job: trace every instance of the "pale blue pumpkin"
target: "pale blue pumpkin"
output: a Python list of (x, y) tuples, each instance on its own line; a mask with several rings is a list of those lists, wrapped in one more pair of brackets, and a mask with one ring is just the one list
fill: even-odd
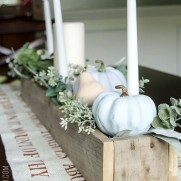
[[(127, 86), (127, 84), (125, 76), (119, 71), (112, 67), (105, 67), (103, 61), (99, 60), (95, 61), (101, 65), (99, 67), (91, 66), (87, 66), (86, 71), (90, 73), (95, 79), (98, 82), (103, 86), (106, 91), (116, 91), (115, 86), (120, 84), (126, 86)], [(73, 90), (74, 88), (74, 94), (76, 94), (79, 88), (79, 78), (75, 81), (74, 85)]]
[(100, 64), (100, 66), (98, 67), (89, 66), (87, 67), (87, 71), (101, 84), (102, 84), (105, 90), (108, 91), (116, 91), (115, 86), (118, 85), (122, 85), (127, 86), (127, 84), (126, 79), (122, 72), (119, 71), (114, 68), (109, 66), (105, 67), (104, 62), (101, 60), (96, 60), (95, 62)]
[(98, 95), (93, 104), (92, 111), (96, 121), (96, 123), (99, 129), (106, 134), (112, 136), (114, 136), (120, 132), (126, 130), (131, 130), (130, 135), (134, 135), (144, 133), (142, 132), (148, 131), (154, 118), (156, 115), (156, 107), (154, 103), (150, 97), (143, 95), (128, 96), (120, 97), (120, 94), (116, 92), (103, 92)]

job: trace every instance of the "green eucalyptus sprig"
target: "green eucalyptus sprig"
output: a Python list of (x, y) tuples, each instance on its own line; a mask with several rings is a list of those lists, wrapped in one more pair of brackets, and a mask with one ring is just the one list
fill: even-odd
[(142, 90), (145, 88), (145, 84), (150, 82), (149, 79), (144, 79), (143, 76), (141, 80), (140, 78), (139, 85), (139, 91), (140, 93), (144, 93), (146, 91)]
[(46, 71), (44, 70), (40, 72), (34, 76), (35, 81), (39, 83), (41, 85), (43, 81), (47, 86), (45, 87), (47, 87), (46, 96), (51, 97), (52, 101), (56, 104), (61, 104), (61, 103), (58, 98), (58, 93), (67, 90), (70, 85), (65, 82), (63, 78), (63, 76), (59, 75), (55, 68), (56, 67), (50, 66)]
[(60, 110), (61, 108), (61, 112), (63, 112), (66, 117), (62, 117), (61, 120), (60, 124), (66, 131), (68, 124), (73, 123), (77, 124), (79, 131), (80, 132), (84, 131), (88, 134), (92, 133), (95, 129), (95, 121), (93, 117), (91, 109), (79, 99), (78, 100), (74, 94), (73, 96), (73, 86), (69, 81), (74, 79), (79, 75), (83, 68), (79, 65), (69, 64), (70, 69), (72, 73), (70, 78), (69, 76), (65, 82), (65, 78), (63, 81), (63, 77), (58, 74), (54, 67), (48, 67), (47, 71), (44, 70), (38, 73), (35, 78), (40, 84), (42, 82), (39, 80), (44, 80), (48, 86), (47, 88), (46, 95), (47, 96), (51, 97), (52, 101), (56, 104), (61, 105)]
[(53, 57), (50, 55), (48, 55), (47, 51), (43, 49), (39, 49), (31, 48), (29, 47), (29, 43), (25, 43), (27, 44), (24, 44), (20, 51), (16, 54), (14, 52), (14, 57), (11, 59), (7, 59), (8, 67), (9, 65), (10, 70), (8, 74), (9, 75), (13, 77), (18, 76), (24, 78), (31, 78), (31, 77), (36, 75), (39, 71), (45, 70), (50, 66), (53, 64)]
[(176, 122), (181, 119), (181, 99), (170, 98), (171, 106), (170, 106), (167, 104), (160, 104), (158, 107), (158, 115), (157, 115), (152, 123), (152, 127), (155, 128), (172, 129), (173, 129), (178, 126), (180, 126), (181, 125)]

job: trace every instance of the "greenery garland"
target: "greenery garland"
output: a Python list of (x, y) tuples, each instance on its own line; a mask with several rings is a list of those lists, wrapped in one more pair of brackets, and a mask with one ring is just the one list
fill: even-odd
[[(65, 116), (60, 118), (60, 124), (65, 130), (68, 128), (68, 124), (73, 123), (77, 124), (79, 129), (79, 133), (83, 131), (89, 134), (95, 130), (96, 126), (95, 120), (92, 113), (91, 107), (89, 107), (80, 99), (76, 97), (73, 93), (73, 86), (74, 82), (84, 68), (79, 65), (69, 64), (69, 72), (68, 77), (63, 77), (59, 75), (53, 66), (53, 56), (48, 54), (46, 50), (42, 49), (36, 49), (30, 48), (28, 43), (22, 47), (21, 51), (16, 54), (13, 59), (8, 59), (7, 62), (11, 71), (7, 74), (13, 77), (17, 76), (28, 79), (32, 79), (40, 85), (46, 88), (46, 96), (50, 97), (54, 103), (60, 106), (60, 110)], [(181, 126), (176, 122), (181, 119), (181, 99), (177, 100), (171, 97), (171, 107), (167, 104), (160, 104), (158, 107), (158, 114), (152, 123), (152, 127), (155, 128), (173, 129), (177, 126)], [(140, 92), (144, 93), (144, 85), (150, 80), (142, 78), (140, 81)], [(116, 67), (119, 71), (126, 75), (126, 68), (123, 64)]]
[(96, 129), (95, 120), (93, 117), (91, 108), (86, 105), (82, 100), (73, 95), (73, 83), (75, 79), (79, 76), (83, 69), (80, 65), (69, 64), (69, 77), (63, 77), (60, 75), (58, 73), (52, 65), (53, 61), (53, 57), (48, 55), (46, 50), (42, 49), (37, 50), (35, 49), (29, 48), (29, 44), (25, 44), (22, 48), (20, 52), (15, 55), (13, 59), (8, 59), (7, 62), (10, 69), (8, 75), (13, 77), (17, 76), (28, 79), (32, 79), (40, 85), (47, 89), (46, 96), (49, 96), (55, 104), (60, 106), (60, 109), (64, 116), (59, 119), (61, 120), (60, 125), (66, 130), (69, 123), (76, 123), (79, 129), (79, 133), (83, 131), (89, 134), (93, 132)]

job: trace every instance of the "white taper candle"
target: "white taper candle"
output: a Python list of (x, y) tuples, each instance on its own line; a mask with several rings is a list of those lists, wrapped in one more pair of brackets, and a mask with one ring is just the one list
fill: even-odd
[(137, 21), (136, 4), (136, 0), (127, 0), (127, 54), (128, 60), (127, 64), (128, 72), (127, 78), (128, 80), (128, 94), (131, 95), (138, 95), (139, 93), (139, 81), (138, 62), (138, 52), (137, 33)]
[(56, 40), (56, 44), (57, 52), (56, 51), (57, 56), (58, 66), (58, 70), (59, 74), (60, 74), (65, 77), (66, 76), (68, 75), (67, 61), (66, 58), (65, 50), (64, 39), (63, 26), (62, 13), (61, 8), (61, 4), (60, 0), (53, 0), (54, 8), (55, 25)]
[(54, 22), (53, 27), (53, 36), (54, 34), (53, 38), (54, 42), (53, 40), (54, 44), (54, 59), (53, 64), (56, 70), (56, 71), (60, 73), (58, 69), (59, 65), (58, 66), (59, 62), (58, 64), (57, 53), (57, 44), (56, 40), (57, 42), (56, 34), (56, 30), (55, 26), (56, 26)]
[(49, 54), (52, 54), (53, 52), (53, 39), (52, 24), (50, 10), (49, 1), (47, 0), (43, 0), (44, 12), (45, 22), (46, 32), (47, 46), (47, 50)]

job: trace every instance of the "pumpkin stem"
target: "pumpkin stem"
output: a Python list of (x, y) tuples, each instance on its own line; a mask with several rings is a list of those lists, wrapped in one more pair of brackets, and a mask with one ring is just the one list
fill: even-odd
[(87, 65), (85, 65), (82, 71), (82, 72), (86, 72), (87, 70)]
[(95, 63), (99, 63), (100, 65), (99, 69), (98, 67), (98, 72), (106, 72), (105, 66), (103, 61), (101, 60), (96, 60)]
[(125, 86), (121, 85), (118, 85), (114, 87), (117, 89), (121, 89), (122, 91), (121, 97), (124, 96), (129, 96), (127, 92), (127, 88)]

